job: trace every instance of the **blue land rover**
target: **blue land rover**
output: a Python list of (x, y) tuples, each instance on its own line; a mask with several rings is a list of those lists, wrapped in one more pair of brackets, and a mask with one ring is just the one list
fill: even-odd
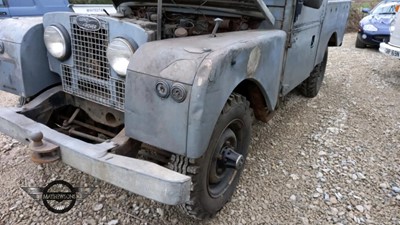
[(71, 11), (68, 0), (26, 0), (22, 1), (8, 0), (0, 0), (0, 18), (12, 17), (27, 16), (38, 16), (42, 15), (47, 12), (54, 11)]

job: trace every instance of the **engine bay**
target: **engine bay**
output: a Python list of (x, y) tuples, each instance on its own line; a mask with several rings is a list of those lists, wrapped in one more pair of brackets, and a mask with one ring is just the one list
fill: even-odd
[[(218, 23), (218, 33), (225, 32), (240, 31), (253, 29), (257, 29), (262, 21), (262, 19), (239, 15), (235, 16), (227, 16), (221, 17), (202, 14), (184, 13), (175, 12), (163, 10), (162, 19), (161, 39), (175, 38), (198, 35), (211, 34), (217, 23)], [(141, 7), (139, 8), (131, 8), (123, 11), (124, 16), (129, 21), (141, 26), (145, 29), (156, 31), (157, 29), (157, 7)]]

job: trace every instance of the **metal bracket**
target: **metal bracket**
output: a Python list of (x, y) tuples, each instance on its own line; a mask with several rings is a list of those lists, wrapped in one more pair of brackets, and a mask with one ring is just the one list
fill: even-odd
[(263, 0), (256, 0), (257, 3), (263, 14), (267, 19), (267, 20), (270, 24), (270, 25), (274, 26), (275, 24), (275, 18), (274, 16), (269, 9), (265, 4)]

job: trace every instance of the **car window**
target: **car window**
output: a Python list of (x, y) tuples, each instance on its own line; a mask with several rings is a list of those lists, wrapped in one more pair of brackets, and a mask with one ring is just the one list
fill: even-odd
[(5, 5), (4, 0), (0, 0), (0, 7), (5, 7)]
[(372, 14), (394, 14), (396, 13), (395, 10), (396, 5), (381, 5), (377, 7), (373, 10)]

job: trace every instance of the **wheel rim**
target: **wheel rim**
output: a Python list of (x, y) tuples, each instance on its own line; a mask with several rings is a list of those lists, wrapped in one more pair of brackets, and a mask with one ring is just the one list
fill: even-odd
[(236, 120), (231, 122), (224, 130), (220, 136), (216, 144), (212, 158), (208, 170), (208, 180), (207, 185), (208, 191), (211, 197), (216, 198), (222, 196), (236, 178), (238, 171), (232, 168), (227, 168), (222, 160), (222, 156), (224, 148), (228, 147), (234, 150), (239, 153), (243, 152), (240, 148), (242, 140), (241, 128), (243, 124), (240, 120)]

